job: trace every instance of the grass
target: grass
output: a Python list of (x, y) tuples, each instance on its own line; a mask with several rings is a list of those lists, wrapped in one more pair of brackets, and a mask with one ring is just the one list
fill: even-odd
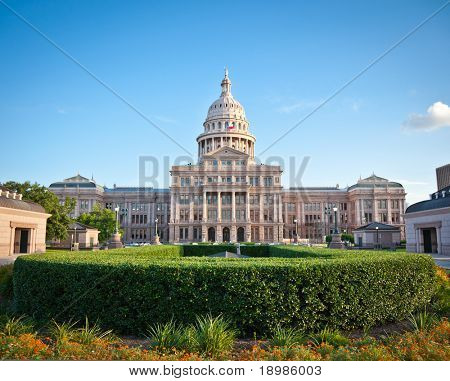
[(271, 337), (270, 337), (268, 341), (268, 345), (272, 347), (285, 347), (290, 348), (297, 345), (303, 344), (306, 340), (305, 335), (300, 331), (296, 329), (288, 327), (282, 327), (279, 323), (275, 328), (273, 333)]
[(429, 330), (438, 322), (438, 318), (436, 314), (430, 312), (425, 309), (424, 310), (410, 315), (408, 319), (409, 322), (414, 331), (418, 332), (424, 330)]

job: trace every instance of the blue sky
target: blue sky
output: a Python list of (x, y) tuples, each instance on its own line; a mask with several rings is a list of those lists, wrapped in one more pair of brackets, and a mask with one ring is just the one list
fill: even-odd
[[(201, 131), (208, 107), (219, 95), (224, 65), (229, 68), (233, 94), (243, 105), (257, 140), (256, 151), (261, 152), (347, 81), (442, 5), (446, 1), (287, 1), (283, 2), (133, 1), (25, 1), (3, 0), (191, 152), (196, 155), (196, 137)], [(301, 182), (308, 186), (352, 185), (361, 176), (377, 175), (402, 182), (408, 193), (407, 202), (419, 201), (435, 190), (435, 167), (450, 163), (450, 130), (446, 105), (450, 105), (450, 10), (448, 6), (315, 114), (260, 157), (279, 156), (287, 162), (293, 156), (299, 165), (305, 156), (311, 157)], [(0, 180), (35, 181), (46, 185), (77, 173), (94, 178), (102, 185), (138, 185), (138, 156), (151, 155), (160, 160), (160, 186), (164, 186), (163, 157), (169, 164), (185, 152), (150, 125), (13, 14), (0, 3), (0, 125), (1, 131)], [(289, 167), (285, 165), (284, 185), (289, 186)]]

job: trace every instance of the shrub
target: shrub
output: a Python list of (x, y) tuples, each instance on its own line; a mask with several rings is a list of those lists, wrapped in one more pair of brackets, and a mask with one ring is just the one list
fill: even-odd
[(76, 323), (68, 322), (64, 322), (60, 324), (53, 320), (49, 329), (50, 336), (56, 343), (61, 344), (65, 344), (72, 340), (74, 340), (77, 334), (76, 328), (75, 327)]
[(12, 298), (13, 292), (13, 280), (12, 282), (13, 275), (12, 277), (13, 269), (13, 264), (9, 264), (9, 265), (0, 266), (0, 301), (3, 299), (9, 300), (8, 299)]
[[(132, 248), (116, 253), (65, 253), (23, 256), (16, 260), (14, 270), (14, 294), (18, 311), (40, 318), (48, 319), (57, 315), (59, 320), (82, 320), (86, 316), (98, 321), (102, 328), (124, 333), (139, 334), (145, 332), (148, 322), (165, 323), (173, 319), (183, 325), (195, 323), (197, 316), (224, 316), (245, 335), (259, 334), (270, 335), (278, 323), (285, 327), (296, 327), (305, 331), (317, 331), (327, 326), (334, 329), (348, 329), (406, 318), (411, 312), (424, 307), (431, 300), (436, 288), (436, 275), (432, 257), (400, 253), (320, 249), (316, 250), (273, 246), (268, 251), (279, 258), (224, 259), (220, 258), (155, 258), (150, 255), (132, 255)], [(306, 257), (302, 258), (280, 258), (287, 255)]]
[(189, 335), (186, 335), (185, 332), (181, 326), (177, 326), (172, 319), (165, 323), (159, 323), (149, 327), (148, 332), (148, 337), (150, 341), (151, 346), (163, 351), (174, 348), (178, 349), (182, 349), (188, 345), (188, 339)]
[(214, 357), (220, 354), (228, 352), (232, 349), (236, 336), (236, 330), (232, 328), (229, 321), (220, 316), (214, 318), (210, 315), (202, 317), (198, 317), (195, 325), (192, 330), (193, 343), (196, 350), (203, 354), (210, 355)]
[[(215, 245), (208, 244), (210, 245), (187, 245), (183, 246), (183, 254), (185, 257), (200, 256), (207, 256), (221, 252), (226, 251), (237, 253), (237, 246), (229, 244)], [(271, 246), (265, 245), (257, 245), (259, 246), (243, 244), (240, 248), (241, 254), (252, 257), (270, 257), (269, 247)]]
[(90, 324), (88, 318), (86, 317), (84, 326), (80, 328), (75, 332), (74, 339), (81, 344), (87, 345), (91, 345), (93, 343), (98, 340), (102, 340), (106, 342), (110, 342), (111, 343), (117, 341), (117, 340), (112, 333), (112, 330), (103, 331), (97, 323)]
[(272, 335), (268, 341), (269, 346), (275, 347), (283, 347), (290, 348), (296, 345), (300, 345), (305, 342), (305, 338), (302, 332), (294, 328), (290, 327), (283, 327), (278, 323), (274, 330)]
[(28, 333), (33, 333), (34, 327), (31, 320), (22, 315), (23, 316), (16, 317), (6, 318), (2, 323), (0, 327), (0, 332), (7, 336), (17, 336)]
[(320, 331), (310, 336), (312, 342), (318, 346), (324, 343), (337, 347), (342, 346), (349, 344), (350, 340), (341, 334), (338, 330), (332, 329), (326, 327)]
[(414, 314), (411, 313), (408, 319), (409, 322), (412, 328), (416, 331), (428, 330), (429, 329), (435, 325), (438, 321), (438, 320), (437, 316), (433, 313), (428, 312), (425, 308), (423, 311), (420, 311)]

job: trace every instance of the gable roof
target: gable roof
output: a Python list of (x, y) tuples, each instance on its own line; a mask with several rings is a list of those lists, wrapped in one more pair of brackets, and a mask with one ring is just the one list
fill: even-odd
[(97, 228), (89, 226), (85, 224), (81, 223), (77, 221), (75, 221), (70, 224), (69, 225), (68, 230), (75, 230), (75, 228), (80, 231), (85, 230), (98, 230)]
[(382, 223), (378, 222), (373, 222), (359, 227), (353, 230), (356, 231), (376, 231), (378, 226), (378, 231), (400, 231), (400, 228), (399, 228), (395, 226)]
[(208, 158), (212, 158), (233, 157), (244, 157), (246, 158), (250, 156), (248, 154), (233, 148), (227, 146), (223, 146), (213, 151), (203, 154), (203, 157)]

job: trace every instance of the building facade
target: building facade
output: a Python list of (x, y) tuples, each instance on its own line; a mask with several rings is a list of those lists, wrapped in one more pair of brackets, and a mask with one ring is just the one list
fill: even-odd
[(0, 255), (8, 255), (45, 252), (46, 248), (46, 231), (47, 219), (51, 216), (45, 212), (43, 207), (33, 202), (22, 200), (22, 195), (11, 191), (3, 187), (0, 187)]
[(399, 227), (403, 235), (404, 229), (403, 217), (406, 194), (402, 185), (374, 175), (364, 179), (359, 179), (356, 184), (346, 188), (332, 187), (307, 187), (282, 189), (282, 170), (280, 166), (259, 164), (254, 160), (256, 137), (250, 131), (250, 124), (246, 117), (244, 108), (231, 94), (231, 83), (227, 71), (221, 83), (221, 95), (209, 108), (202, 132), (197, 138), (198, 160), (195, 165), (172, 166), (170, 189), (101, 187), (91, 180), (78, 175), (50, 185), (50, 189), (63, 201), (67, 197), (75, 197), (77, 204), (74, 216), (90, 211), (96, 202), (110, 209), (120, 206), (120, 223), (124, 230), (124, 242), (151, 242), (158, 221), (158, 232), (162, 242), (200, 242), (204, 241), (225, 242), (284, 242), (292, 240), (297, 236), (315, 242), (322, 242), (325, 235), (330, 234), (335, 224), (335, 214), (332, 208), (337, 208), (336, 216), (339, 229), (349, 232), (360, 226), (373, 222), (387, 223)]
[(450, 164), (449, 164), (436, 168), (437, 189), (439, 190), (450, 186)]

